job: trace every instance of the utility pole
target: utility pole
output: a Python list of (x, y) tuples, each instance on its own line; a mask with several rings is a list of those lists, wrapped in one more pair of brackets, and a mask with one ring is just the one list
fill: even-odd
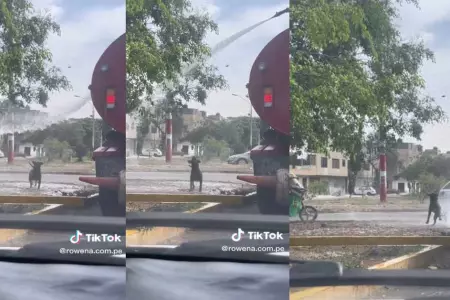
[(92, 108), (92, 149), (94, 152), (95, 148), (95, 107), (93, 103)]
[[(253, 143), (253, 108), (250, 101), (250, 118), (249, 127), (250, 131), (249, 146), (251, 150)], [(241, 99), (247, 102), (249, 99), (248, 95), (246, 95), (246, 100), (243, 96), (236, 94), (233, 93), (232, 95)]]
[(8, 164), (12, 164), (14, 161), (14, 148), (15, 141), (14, 137), (15, 133), (15, 126), (14, 121), (15, 123), (14, 109), (11, 103), (12, 102), (9, 102), (8, 107), (8, 115), (10, 116), (11, 126), (12, 129), (10, 134), (8, 134)]
[(253, 119), (252, 114), (253, 116), (253, 109), (251, 105), (250, 108), (250, 137), (249, 141), (250, 149), (252, 148), (253, 142)]
[(168, 113), (166, 121), (166, 153), (165, 157), (166, 159), (166, 163), (170, 163), (172, 158), (172, 114), (170, 113)]
[(380, 128), (380, 149), (379, 160), (380, 180), (379, 184), (380, 192), (380, 202), (386, 202), (387, 198), (387, 166), (386, 149), (386, 145), (385, 136), (381, 125)]

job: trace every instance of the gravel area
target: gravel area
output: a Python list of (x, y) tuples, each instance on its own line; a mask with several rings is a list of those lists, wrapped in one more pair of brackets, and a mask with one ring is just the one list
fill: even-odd
[[(21, 214), (25, 214), (33, 212), (44, 209), (49, 205), (45, 204), (0, 204), (0, 213)], [(88, 188), (77, 189), (73, 189), (59, 190), (52, 192), (53, 196), (71, 196), (86, 197), (94, 194), (98, 192), (98, 188), (86, 187)]]
[(204, 206), (204, 203), (127, 203), (126, 208), (126, 212), (185, 212), (191, 210), (198, 209)]
[(304, 260), (328, 260), (337, 261), (343, 264), (344, 268), (367, 268), (372, 266), (395, 258), (401, 256), (417, 252), (425, 248), (422, 246), (319, 246), (315, 247), (290, 247), (290, 255), (291, 259)]
[(443, 228), (419, 226), (415, 227), (397, 226), (384, 226), (373, 222), (365, 221), (351, 221), (325, 222), (317, 221), (312, 223), (292, 222), (290, 224), (290, 234), (296, 236), (435, 236), (448, 235), (450, 229)]

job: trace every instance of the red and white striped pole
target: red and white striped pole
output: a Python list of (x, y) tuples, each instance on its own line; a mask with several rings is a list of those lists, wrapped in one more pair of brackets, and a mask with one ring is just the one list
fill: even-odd
[(172, 158), (172, 115), (170, 112), (166, 120), (166, 163), (170, 163)]
[(14, 160), (14, 133), (10, 134), (8, 134), (8, 164), (12, 164)]
[(380, 154), (379, 158), (380, 170), (380, 202), (386, 202), (387, 198), (387, 171), (386, 173), (387, 166), (386, 155), (384, 152), (384, 148), (383, 150)]

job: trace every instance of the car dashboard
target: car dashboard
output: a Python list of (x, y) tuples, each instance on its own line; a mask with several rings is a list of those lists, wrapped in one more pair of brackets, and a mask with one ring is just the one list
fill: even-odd
[(126, 272), (124, 266), (107, 266), (93, 265), (63, 264), (21, 263), (0, 261), (0, 298), (3, 300), (16, 300), (21, 299), (46, 300), (50, 299), (67, 300), (88, 300), (92, 299), (101, 300), (121, 300), (126, 299)]
[(191, 300), (209, 300), (213, 299), (228, 300), (242, 299), (249, 300), (257, 300), (261, 299), (270, 300), (289, 299), (289, 266), (277, 264), (255, 264), (231, 262), (199, 262), (136, 258), (127, 258), (127, 299), (147, 299), (170, 300), (178, 299)]

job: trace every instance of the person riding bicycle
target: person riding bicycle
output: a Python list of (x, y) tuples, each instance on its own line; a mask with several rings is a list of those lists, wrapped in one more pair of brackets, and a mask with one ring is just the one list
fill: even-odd
[[(290, 192), (290, 216), (297, 216), (299, 211), (301, 211), (303, 207), (303, 202), (301, 197), (300, 197), (295, 193)], [(293, 172), (289, 172), (289, 186), (291, 191), (293, 190), (299, 192), (301, 192), (304, 188), (303, 186), (297, 178), (297, 177)]]

